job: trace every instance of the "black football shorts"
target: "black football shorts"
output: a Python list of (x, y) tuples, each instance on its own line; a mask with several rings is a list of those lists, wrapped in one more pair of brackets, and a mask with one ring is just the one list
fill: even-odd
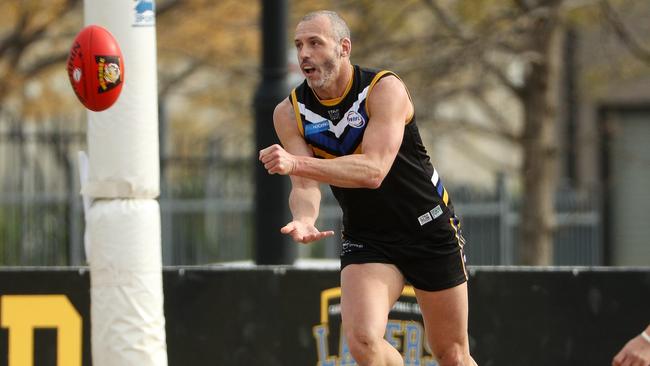
[(454, 287), (467, 281), (466, 260), (463, 248), (465, 244), (460, 227), (460, 221), (453, 215), (446, 215), (445, 219), (438, 221), (435, 233), (431, 238), (410, 243), (394, 243), (362, 242), (344, 236), (342, 241), (341, 256), (341, 270), (351, 264), (376, 263), (387, 263), (395, 265), (404, 276), (408, 283), (421, 290), (428, 291), (438, 291)]

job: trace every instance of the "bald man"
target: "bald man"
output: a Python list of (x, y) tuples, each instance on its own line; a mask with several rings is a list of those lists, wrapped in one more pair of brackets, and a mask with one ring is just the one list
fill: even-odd
[(350, 58), (352, 47), (349, 28), (341, 17), (330, 11), (318, 11), (306, 15), (298, 24), (295, 33), (295, 45), (304, 82), (275, 108), (274, 125), (282, 145), (273, 145), (260, 151), (259, 158), (270, 174), (289, 175), (292, 183), (289, 204), (294, 219), (280, 230), (300, 243), (310, 243), (332, 235), (334, 231), (321, 231), (315, 227), (321, 197), (319, 182), (329, 184), (343, 211), (343, 224), (341, 256), (341, 300), (343, 328), (353, 357), (360, 366), (405, 365), (401, 354), (384, 339), (389, 312), (399, 297), (406, 282), (414, 286), (431, 350), (441, 366), (477, 365), (469, 353), (467, 325), (468, 312), (467, 277), (460, 223), (454, 212), (449, 196), (423, 145), (416, 125), (414, 107), (405, 85), (395, 73), (352, 65)]

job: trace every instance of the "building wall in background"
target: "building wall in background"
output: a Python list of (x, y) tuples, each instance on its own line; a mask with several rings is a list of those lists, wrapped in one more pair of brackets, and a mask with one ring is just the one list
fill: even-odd
[(606, 223), (607, 260), (610, 265), (650, 265), (650, 246), (648, 240), (650, 233), (647, 216), (650, 211), (650, 143), (650, 105), (624, 105), (604, 105), (601, 110), (602, 150), (603, 181), (605, 186), (604, 218)]

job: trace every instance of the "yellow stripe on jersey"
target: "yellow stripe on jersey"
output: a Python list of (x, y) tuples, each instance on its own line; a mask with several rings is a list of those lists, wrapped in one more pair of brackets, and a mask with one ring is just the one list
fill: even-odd
[(443, 196), (442, 198), (445, 205), (448, 205), (449, 200), (449, 196), (447, 191), (444, 187), (443, 190)]
[(292, 103), (294, 110), (296, 120), (300, 134), (304, 137), (304, 131), (302, 121), (300, 114), (297, 98), (295, 89), (296, 88), (292, 89), (291, 94)]
[(408, 117), (405, 123), (407, 125), (412, 122), (413, 118), (414, 120), (415, 112), (413, 107), (413, 112), (411, 114), (409, 118)]
[[(334, 155), (311, 145), (310, 146), (314, 154), (314, 155), (322, 158), (331, 159), (338, 157), (339, 156)], [(362, 152), (362, 148), (361, 143), (355, 150), (352, 154), (361, 154)]]
[(315, 156), (327, 159), (333, 159), (338, 157), (314, 146), (310, 145), (311, 148)]
[(369, 101), (373, 87), (381, 78), (387, 74), (390, 74), (395, 75), (395, 74), (389, 71), (385, 70), (378, 72), (374, 77), (369, 85), (368, 91), (366, 99), (366, 106), (365, 104), (366, 112), (369, 119), (371, 117), (369, 105)]
[[(384, 70), (377, 73), (371, 82), (369, 88), (366, 101), (366, 111), (369, 119), (371, 116), (369, 105), (369, 101), (371, 94), (372, 89), (376, 83), (384, 76), (388, 74), (395, 76), (399, 80), (401, 81), (405, 88), (410, 101), (413, 104), (411, 94), (406, 85), (400, 77), (396, 74), (390, 71)], [(406, 119), (405, 124), (409, 124), (413, 119), (415, 115), (415, 109), (413, 105), (413, 109), (411, 115)]]

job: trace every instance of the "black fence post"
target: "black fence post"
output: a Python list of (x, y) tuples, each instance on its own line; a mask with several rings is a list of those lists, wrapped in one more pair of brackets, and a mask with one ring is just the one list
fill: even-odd
[(287, 177), (268, 175), (263, 167), (257, 160), (257, 152), (268, 146), (279, 142), (274, 130), (272, 117), (275, 106), (287, 96), (289, 91), (287, 83), (287, 0), (261, 1), (262, 9), (262, 28), (261, 28), (263, 51), (262, 80), (257, 90), (254, 100), (256, 127), (255, 133), (257, 150), (254, 155), (255, 163), (255, 205), (254, 209), (255, 235), (255, 259), (257, 264), (292, 264), (296, 258), (297, 248), (295, 244), (290, 243), (288, 238), (280, 232), (280, 228), (286, 224), (289, 217), (287, 200), (289, 190)]

